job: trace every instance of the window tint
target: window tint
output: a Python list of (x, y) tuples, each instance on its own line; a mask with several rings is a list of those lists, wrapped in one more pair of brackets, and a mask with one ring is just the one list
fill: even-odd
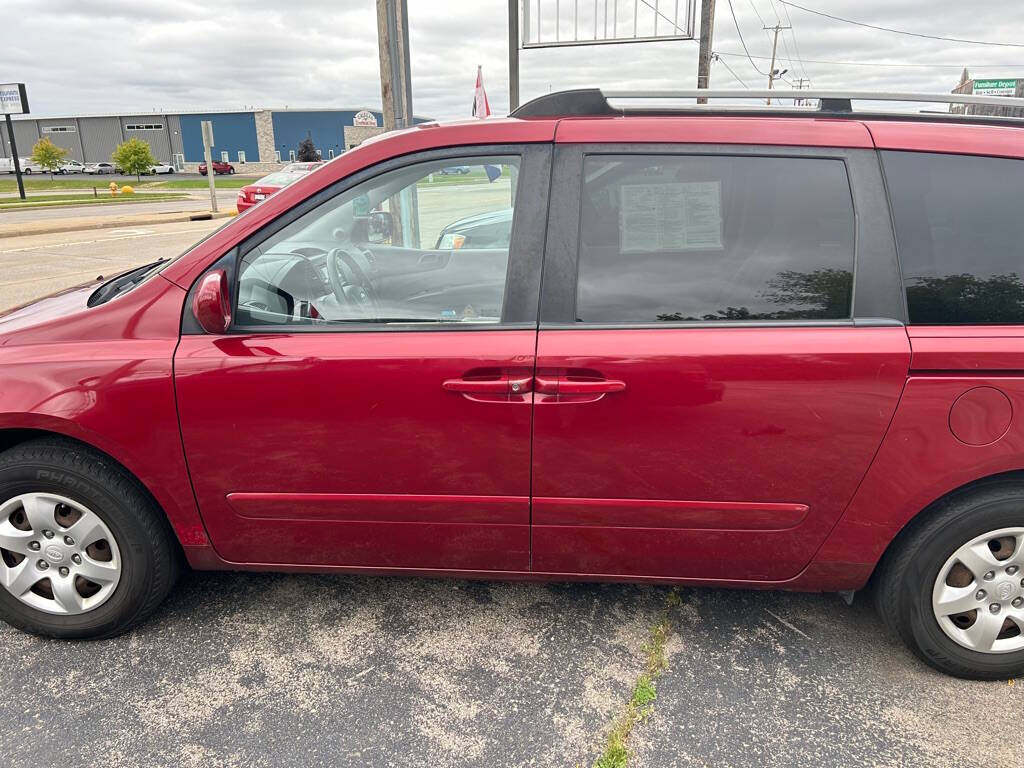
[(850, 317), (855, 228), (853, 206), (844, 162), (830, 159), (717, 156), (594, 156), (585, 158), (578, 279), (577, 321), (591, 323), (649, 323), (663, 321), (838, 319)]
[(1024, 160), (903, 152), (882, 152), (911, 324), (938, 324), (1024, 323), (1024, 285), (1020, 277), (1024, 255), (1024, 220), (1020, 199), (1024, 186)]
[(501, 323), (519, 161), (517, 157), (501, 156), (459, 160), (466, 172), (453, 176), (439, 173), (453, 160), (416, 164), (385, 173), (340, 194), (302, 216), (243, 256), (239, 266), (237, 321), (240, 326), (259, 325), (363, 323)]

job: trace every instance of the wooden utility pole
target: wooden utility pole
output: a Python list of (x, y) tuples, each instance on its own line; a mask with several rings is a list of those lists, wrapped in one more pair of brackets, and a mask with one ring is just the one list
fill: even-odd
[(376, 0), (382, 103), (385, 130), (394, 130), (413, 126), (408, 30), (407, 0)]
[[(776, 78), (776, 72), (775, 67), (778, 38), (780, 30), (791, 29), (791, 26), (778, 24), (771, 27), (766, 26), (762, 29), (774, 31), (773, 44), (771, 59), (768, 76), (769, 78), (768, 87), (769, 91), (773, 89), (773, 83)], [(769, 97), (766, 104), (771, 105), (771, 100)]]
[(509, 112), (514, 111), (519, 105), (519, 33), (518, 0), (508, 0), (509, 27), (508, 31), (509, 37)]
[[(697, 79), (697, 89), (707, 89), (710, 85), (710, 72), (712, 53), (713, 30), (715, 6), (715, 0), (702, 0), (701, 13), (699, 51)], [(707, 100), (699, 97), (698, 103), (706, 104)]]

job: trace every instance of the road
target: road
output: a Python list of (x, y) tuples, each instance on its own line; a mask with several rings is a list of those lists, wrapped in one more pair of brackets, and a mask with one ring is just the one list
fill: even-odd
[[(189, 573), (153, 618), (126, 636), (109, 641), (72, 643), (41, 640), (0, 625), (0, 765), (223, 766), (337, 765), (342, 766), (592, 766), (645, 667), (652, 627), (666, 623), (666, 669), (656, 683), (657, 698), (628, 740), (632, 768), (876, 766), (1000, 768), (1018, 765), (1024, 681), (966, 682), (940, 675), (922, 664), (885, 632), (862, 594), (850, 608), (834, 595), (667, 588), (662, 586), (483, 582), (342, 576)], [(0, 246), (0, 308), (104, 272), (178, 253), (217, 223), (199, 222), (127, 232), (105, 231), (6, 239)]]
[[(101, 275), (110, 276), (134, 266), (178, 255), (208, 232), (225, 222), (221, 220), (172, 223), (130, 229), (105, 229), (66, 233), (3, 238), (0, 242), (0, 308), (16, 306), (58, 290), (93, 280)], [(75, 216), (80, 215), (81, 208), (74, 208)], [(7, 213), (0, 216), (5, 221)]]

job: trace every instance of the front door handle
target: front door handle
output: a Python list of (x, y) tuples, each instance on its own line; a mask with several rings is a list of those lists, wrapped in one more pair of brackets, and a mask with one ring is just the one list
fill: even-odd
[(501, 374), (490, 376), (470, 376), (443, 380), (442, 385), (444, 390), (468, 394), (503, 395), (519, 395), (528, 393), (532, 391), (533, 377), (524, 375), (513, 375)]

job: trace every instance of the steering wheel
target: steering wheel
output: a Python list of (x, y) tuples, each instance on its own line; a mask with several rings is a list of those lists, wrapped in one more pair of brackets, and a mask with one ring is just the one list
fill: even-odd
[(328, 253), (326, 266), (332, 290), (339, 303), (346, 304), (353, 308), (358, 309), (375, 311), (377, 307), (377, 298), (369, 278), (353, 257), (341, 247), (335, 247)]

